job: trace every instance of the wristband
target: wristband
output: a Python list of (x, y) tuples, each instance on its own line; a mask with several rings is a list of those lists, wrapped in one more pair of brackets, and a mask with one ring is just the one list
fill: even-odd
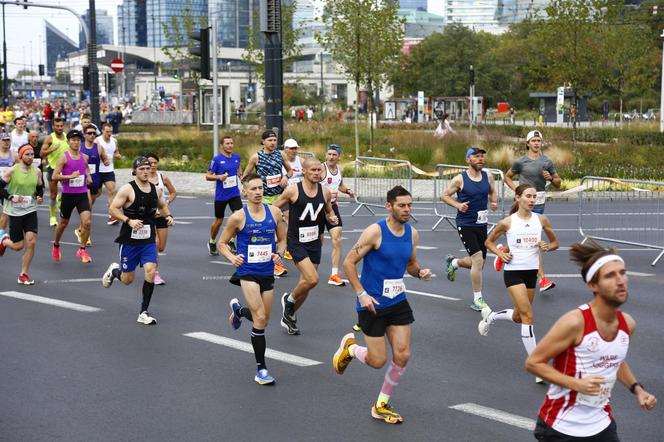
[(358, 299), (363, 296), (368, 296), (368, 292), (367, 294), (366, 290), (364, 290), (359, 294), (357, 296)]
[(637, 386), (640, 386), (642, 388), (644, 388), (642, 384), (638, 382), (634, 382), (629, 388), (629, 390), (632, 394), (636, 394), (635, 390)]
[(277, 251), (277, 252), (274, 253), (276, 254), (283, 259), (283, 253)]
[(169, 218), (169, 217), (173, 219), (173, 216), (170, 214), (167, 215), (163, 218)]

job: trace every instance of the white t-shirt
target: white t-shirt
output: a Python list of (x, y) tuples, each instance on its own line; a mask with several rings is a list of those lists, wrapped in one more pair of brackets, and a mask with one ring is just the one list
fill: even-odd
[(336, 174), (333, 174), (328, 167), (326, 163), (322, 163), (325, 170), (325, 175), (321, 183), (322, 186), (327, 188), (331, 193), (331, 204), (336, 204), (338, 196), (339, 191), (339, 187), (342, 182), (342, 175), (341, 168), (337, 166), (337, 170)]
[(13, 129), (10, 134), (11, 138), (11, 143), (10, 148), (13, 153), (18, 153), (18, 149), (23, 145), (28, 143), (28, 134), (26, 130), (20, 135), (17, 134), (17, 130)]
[(99, 172), (101, 173), (114, 171), (114, 155), (117, 149), (117, 143), (115, 137), (111, 136), (110, 141), (106, 142), (103, 138), (103, 136), (99, 136), (95, 141), (98, 145), (102, 147), (110, 161), (109, 166), (105, 166), (102, 161), (99, 166)]

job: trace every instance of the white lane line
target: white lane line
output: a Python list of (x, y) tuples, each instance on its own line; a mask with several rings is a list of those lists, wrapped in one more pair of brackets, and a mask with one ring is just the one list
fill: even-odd
[(448, 407), (451, 409), (467, 413), (503, 423), (527, 430), (533, 431), (535, 427), (535, 421), (531, 419), (499, 410), (472, 403), (465, 403)]
[(233, 264), (229, 262), (223, 261), (210, 261), (210, 263), (218, 264), (223, 265), (233, 266)]
[(192, 222), (188, 221), (180, 221), (179, 219), (175, 221), (176, 224), (183, 225), (188, 225), (193, 224)]
[(0, 295), (12, 298), (39, 303), (82, 312), (97, 312), (103, 310), (99, 308), (81, 304), (73, 303), (66, 301), (34, 295), (13, 291), (7, 291), (3, 292), (0, 292)]
[[(253, 348), (251, 344), (241, 341), (205, 332), (192, 332), (184, 334), (184, 336), (224, 346), (249, 353), (253, 354)], [(275, 360), (302, 367), (321, 365), (322, 362), (309, 359), (271, 349), (267, 349), (265, 355), (268, 358)]]
[[(547, 274), (547, 277), (558, 278), (579, 278), (582, 276), (578, 273), (573, 273), (575, 274)], [(630, 276), (651, 277), (656, 275), (655, 274), (638, 272), (628, 271), (627, 272), (627, 275)]]
[(419, 245), (418, 244), (417, 249), (426, 250), (434, 250), (438, 249), (438, 247), (432, 246), (425, 246)]
[(214, 217), (210, 216), (178, 216), (176, 219), (176, 223), (177, 221), (178, 220), (203, 220), (214, 219)]
[[(327, 239), (331, 240), (331, 237), (328, 235), (324, 235), (324, 238)], [(345, 240), (349, 239), (349, 238), (342, 236), (341, 235), (340, 239)]]
[[(65, 241), (60, 241), (60, 244), (63, 245), (68, 245), (80, 247), (80, 243), (69, 242)], [(50, 243), (54, 243), (54, 241), (49, 241)]]
[(197, 199), (197, 197), (196, 196), (182, 195), (178, 195), (177, 198), (180, 199)]
[[(429, 297), (446, 300), (453, 301), (459, 301), (460, 299), (461, 298), (449, 297), (444, 295), (434, 294), (426, 292), (411, 290), (406, 289), (405, 292), (407, 293)], [(350, 283), (347, 279), (343, 279), (341, 280), (345, 282), (348, 284)]]
[(77, 279), (72, 279), (50, 280), (44, 280), (43, 282), (44, 284), (53, 283), (72, 283), (93, 282), (97, 282), (97, 283), (101, 282), (101, 278), (79, 278)]
[(230, 276), (203, 276), (202, 279), (205, 280), (228, 280), (232, 277)]

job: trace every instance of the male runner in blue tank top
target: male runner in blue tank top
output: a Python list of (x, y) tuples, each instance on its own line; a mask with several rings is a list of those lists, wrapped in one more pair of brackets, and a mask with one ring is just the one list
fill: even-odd
[[(469, 166), (467, 170), (454, 177), (440, 199), (447, 204), (457, 209), (456, 223), (459, 236), (469, 256), (458, 260), (454, 255), (447, 255), (445, 265), (448, 281), (454, 281), (456, 277), (456, 270), (460, 267), (470, 269), (470, 273), (474, 299), (469, 308), (479, 312), (488, 305), (482, 296), (482, 272), (486, 258), (487, 251), (486, 247), (488, 214), (487, 207), (489, 199), (492, 212), (497, 209), (497, 195), (492, 174), (482, 171), (484, 166), (485, 150), (478, 147), (470, 147), (466, 153), (466, 161)], [(456, 199), (451, 197), (457, 193)]]
[[(415, 256), (419, 236), (417, 231), (408, 224), (412, 207), (412, 197), (404, 187), (396, 186), (387, 193), (388, 218), (367, 227), (344, 260), (344, 269), (351, 285), (357, 294), (356, 309), (358, 313), (358, 322), (364, 335), (366, 347), (357, 345), (353, 334), (349, 333), (342, 338), (340, 345), (333, 358), (333, 365), (337, 374), (342, 374), (353, 358), (357, 358), (362, 363), (377, 369), (383, 367), (387, 361), (386, 336), (391, 347), (393, 357), (387, 370), (380, 393), (371, 410), (372, 417), (393, 424), (401, 423), (404, 419), (388, 404), (393, 390), (399, 383), (411, 354), (410, 346), (411, 324), (415, 320), (406, 297), (406, 290), (403, 278), (406, 272), (417, 279), (430, 280), (432, 276), (430, 269), (422, 269)], [(358, 277), (357, 264), (363, 259), (362, 277)]]
[[(229, 218), (220, 238), (219, 251), (237, 268), (230, 282), (241, 287), (247, 306), (242, 306), (236, 297), (230, 300), (231, 313), (229, 319), (231, 327), (236, 330), (240, 327), (242, 318), (246, 318), (253, 323), (251, 339), (257, 366), (255, 381), (262, 385), (271, 385), (276, 381), (268, 372), (265, 361), (266, 340), (265, 333), (272, 307), (274, 280), (274, 265), (281, 262), (286, 245), (285, 225), (281, 222), (282, 214), (280, 208), (262, 203), (263, 189), (262, 180), (259, 175), (252, 173), (243, 178), (243, 191), (247, 199), (247, 204), (244, 209), (234, 212)], [(236, 254), (231, 251), (228, 245), (231, 239), (237, 237)]]

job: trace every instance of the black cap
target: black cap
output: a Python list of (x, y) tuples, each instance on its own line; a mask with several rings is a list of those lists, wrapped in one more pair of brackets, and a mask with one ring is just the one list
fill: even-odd
[(275, 131), (271, 130), (267, 130), (265, 131), (264, 131), (261, 138), (264, 140), (268, 138), (273, 137), (277, 138)]
[(83, 135), (80, 130), (72, 129), (67, 134), (66, 138), (69, 140), (75, 137), (77, 137), (82, 140), (83, 139)]
[(145, 156), (139, 156), (137, 157), (136, 157), (132, 164), (132, 175), (136, 175), (135, 174), (136, 169), (142, 166), (150, 166), (149, 161)]

